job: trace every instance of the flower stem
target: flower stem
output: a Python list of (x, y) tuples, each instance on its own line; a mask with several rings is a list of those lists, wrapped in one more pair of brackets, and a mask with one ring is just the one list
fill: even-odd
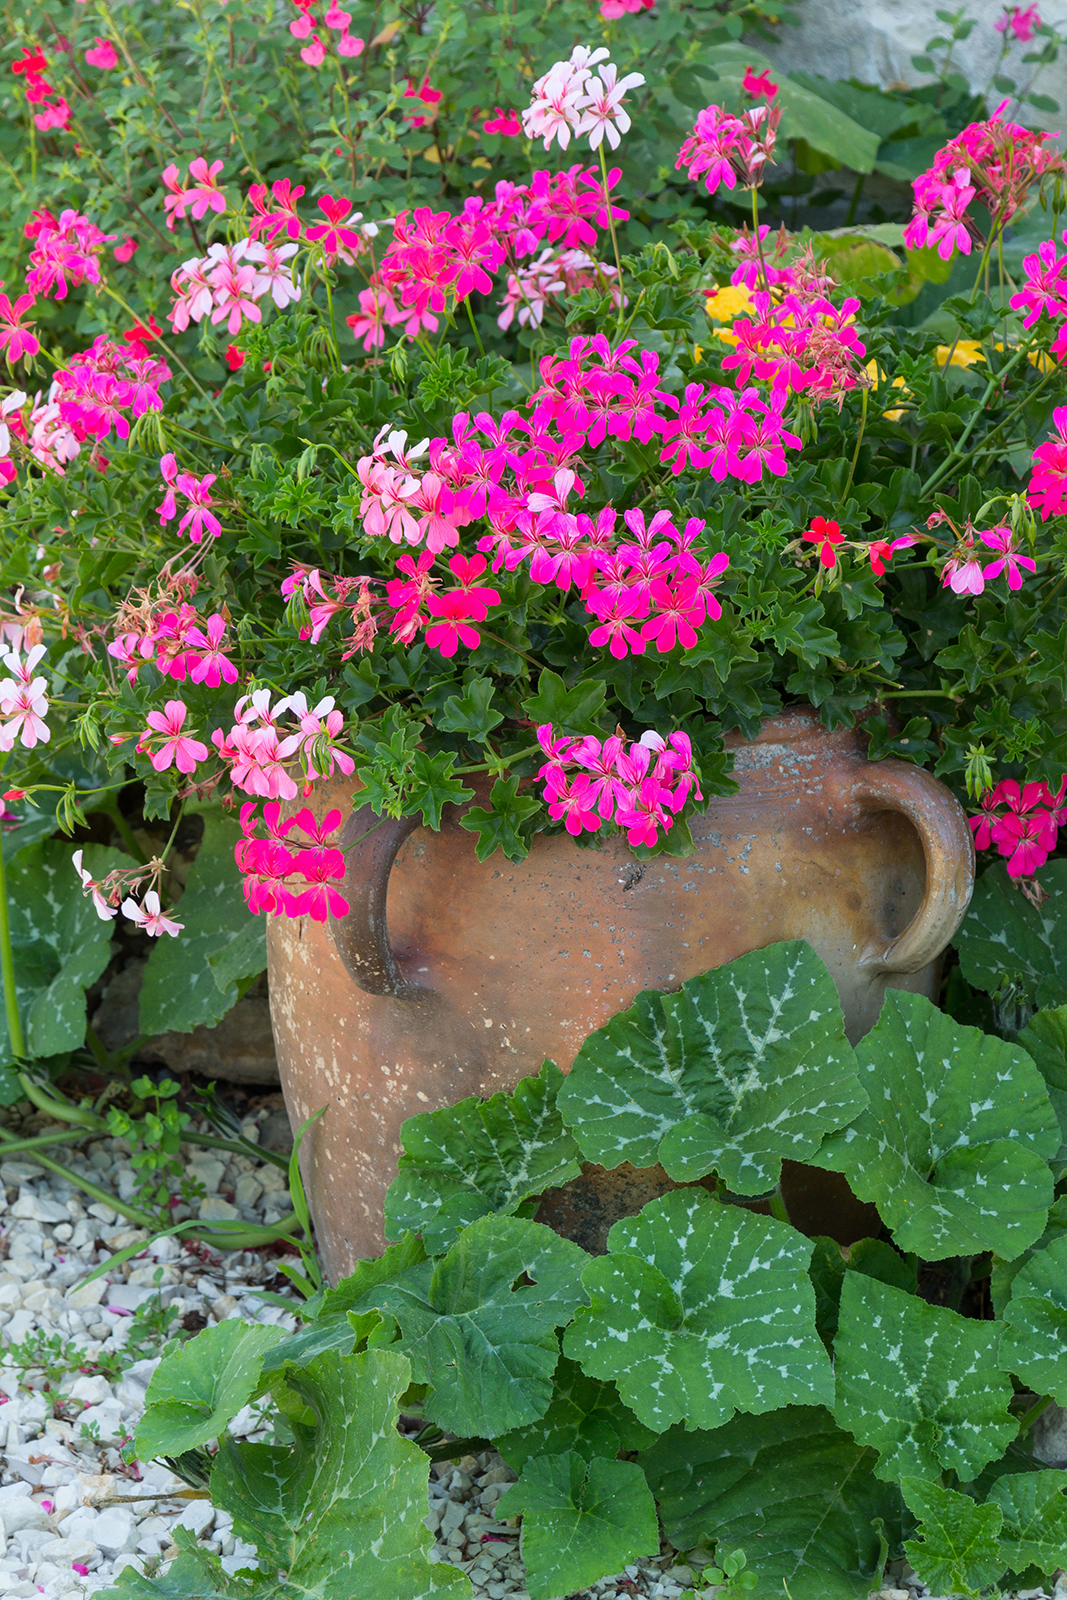
[(480, 354), (484, 359), (485, 353), (484, 346), (476, 323), (470, 301), (469, 294), (464, 301), (465, 306), (471, 326)]
[(13, 952), (2, 850), (0, 848), (0, 976), (2, 980), (7, 1027), (11, 1050), (15, 1057), (24, 1058), (26, 1053), (25, 1041), (18, 1009)]
[(764, 256), (758, 218), (758, 195), (757, 190), (755, 186), (750, 189), (752, 209), (754, 234), (762, 281), (763, 292), (770, 293), (769, 277)]
[(861, 395), (861, 414), (860, 425), (851, 462), (847, 481), (839, 502), (839, 508), (843, 508), (852, 486), (864, 435), (868, 411), (868, 403), (869, 389), (863, 388)]
[(621, 330), (625, 299), (623, 292), (623, 277), (609, 189), (606, 159), (603, 142), (600, 143), (599, 150), (605, 205), (613, 248), (617, 273), (617, 281), (619, 295), (618, 318), (618, 325)]

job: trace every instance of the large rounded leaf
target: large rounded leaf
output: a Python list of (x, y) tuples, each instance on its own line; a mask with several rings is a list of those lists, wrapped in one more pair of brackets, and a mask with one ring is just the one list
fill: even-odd
[(648, 1204), (638, 1217), (619, 1220), (609, 1232), (609, 1255), (589, 1262), (582, 1279), (591, 1304), (580, 1308), (564, 1337), (564, 1352), (593, 1377), (615, 1380), (622, 1399), (642, 1423), (658, 1432), (683, 1419), (689, 1427), (717, 1427), (739, 1410), (761, 1413), (794, 1401), (829, 1402), (834, 1389), (827, 1355), (816, 1332), (814, 1292), (807, 1271), (813, 1244), (789, 1226), (716, 1201), (701, 1189), (676, 1190)]
[(931, 1260), (992, 1250), (1009, 1260), (1040, 1238), (1054, 1193), (1048, 1162), (1059, 1148), (1060, 1130), (1042, 1077), (1031, 1058), (1016, 1047), (952, 1020), (920, 995), (891, 990), (877, 1024), (857, 1048), (858, 1069), (871, 1101), (852, 1127), (829, 1138), (812, 1163), (845, 1174), (858, 1197), (875, 1203), (901, 1249)]
[(734, 1193), (758, 1194), (777, 1184), (783, 1157), (804, 1162), (815, 1152), (825, 1134), (848, 1123), (865, 1104), (834, 983), (823, 962), (805, 941), (788, 941), (753, 952), (683, 984), (678, 993), (641, 992), (632, 1006), (587, 1038), (556, 1101), (587, 1159), (612, 1168), (625, 1161), (643, 1167), (660, 1160), (673, 1178), (689, 1182), (715, 1170)]
[(1000, 861), (986, 871), (977, 882), (968, 912), (954, 940), (965, 979), (974, 987), (992, 994), (1009, 987), (1023, 999), (1043, 1007), (1067, 1003), (1067, 860), (1055, 860), (1042, 868), (1041, 885), (1047, 896), (1039, 909), (1019, 893)]
[(1067, 1406), (1067, 1237), (1061, 1236), (1033, 1256), (1013, 1280), (1010, 1299), (1002, 1314), (1006, 1327), (1001, 1348), (1001, 1365), (1040, 1394), (1050, 1394), (1059, 1404)]

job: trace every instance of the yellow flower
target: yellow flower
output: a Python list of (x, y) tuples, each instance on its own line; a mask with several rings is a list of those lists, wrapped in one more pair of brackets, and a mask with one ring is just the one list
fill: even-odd
[(938, 365), (943, 371), (948, 366), (966, 369), (980, 361), (984, 363), (986, 358), (980, 347), (980, 342), (976, 340), (959, 339), (953, 346), (939, 345), (935, 353)]
[[(872, 359), (866, 363), (865, 370), (877, 386), (885, 383), (887, 375), (878, 365), (876, 360)], [(883, 412), (883, 416), (888, 420), (897, 422), (906, 414), (906, 408), (894, 408)], [(902, 376), (898, 374), (891, 381), (891, 386), (902, 389), (906, 395), (911, 395)]]
[(743, 285), (734, 286), (730, 285), (720, 287), (706, 293), (705, 311), (709, 318), (722, 322), (731, 322), (736, 316), (753, 311), (754, 301), (750, 290)]

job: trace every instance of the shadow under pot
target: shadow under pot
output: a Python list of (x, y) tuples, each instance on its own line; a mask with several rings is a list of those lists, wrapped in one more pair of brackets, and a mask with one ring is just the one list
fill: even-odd
[[(867, 762), (860, 730), (827, 731), (807, 707), (768, 720), (755, 741), (730, 740), (739, 790), (690, 820), (696, 851), (685, 858), (637, 857), (618, 834), (595, 849), (578, 849), (568, 836), (536, 836), (526, 861), (476, 860), (473, 838), (450, 806), (438, 834), (407, 818), (380, 824), (367, 807), (348, 818), (344, 842), (367, 836), (349, 851), (345, 888), (351, 914), (328, 924), (270, 919), (268, 953), (273, 1026), (286, 1105), (294, 1126), (327, 1106), (304, 1140), (302, 1167), (327, 1272), (334, 1281), (383, 1248), (382, 1201), (396, 1170), (404, 1118), (473, 1096), (510, 1090), (549, 1057), (567, 1072), (584, 1039), (647, 988), (670, 990), (702, 972), (777, 941), (804, 938), (815, 948), (835, 979), (853, 1043), (875, 1023), (888, 986), (935, 996), (940, 955), (961, 922), (973, 887), (974, 852), (965, 814), (948, 790), (925, 771), (900, 761)], [(640, 1173), (587, 1169), (565, 1195), (546, 1197), (542, 1215), (589, 1248), (601, 1248), (608, 1223), (675, 1185), (655, 1167)], [(876, 1213), (851, 1198), (841, 1179), (787, 1166), (783, 1194), (798, 1226), (848, 1242), (878, 1229)], [(316, 784), (311, 806), (318, 816), (351, 805), (351, 779)]]

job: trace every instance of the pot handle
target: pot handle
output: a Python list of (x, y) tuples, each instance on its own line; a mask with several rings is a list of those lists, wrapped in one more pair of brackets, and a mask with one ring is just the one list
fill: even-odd
[(908, 763), (888, 759), (868, 764), (852, 785), (851, 798), (861, 809), (869, 811), (899, 810), (911, 821), (922, 841), (926, 866), (926, 885), (922, 904), (911, 922), (895, 940), (876, 940), (860, 960), (862, 965), (900, 974), (916, 973), (943, 952), (964, 918), (974, 885), (975, 857), (972, 835), (964, 811), (951, 793), (927, 771)]
[(395, 818), (376, 818), (369, 805), (351, 813), (340, 835), (339, 845), (346, 850), (347, 867), (343, 890), (351, 908), (344, 918), (329, 917), (334, 943), (346, 969), (359, 988), (370, 994), (415, 1001), (429, 991), (404, 979), (390, 945), (386, 909), (390, 871), (403, 842), (421, 824), (418, 815)]

